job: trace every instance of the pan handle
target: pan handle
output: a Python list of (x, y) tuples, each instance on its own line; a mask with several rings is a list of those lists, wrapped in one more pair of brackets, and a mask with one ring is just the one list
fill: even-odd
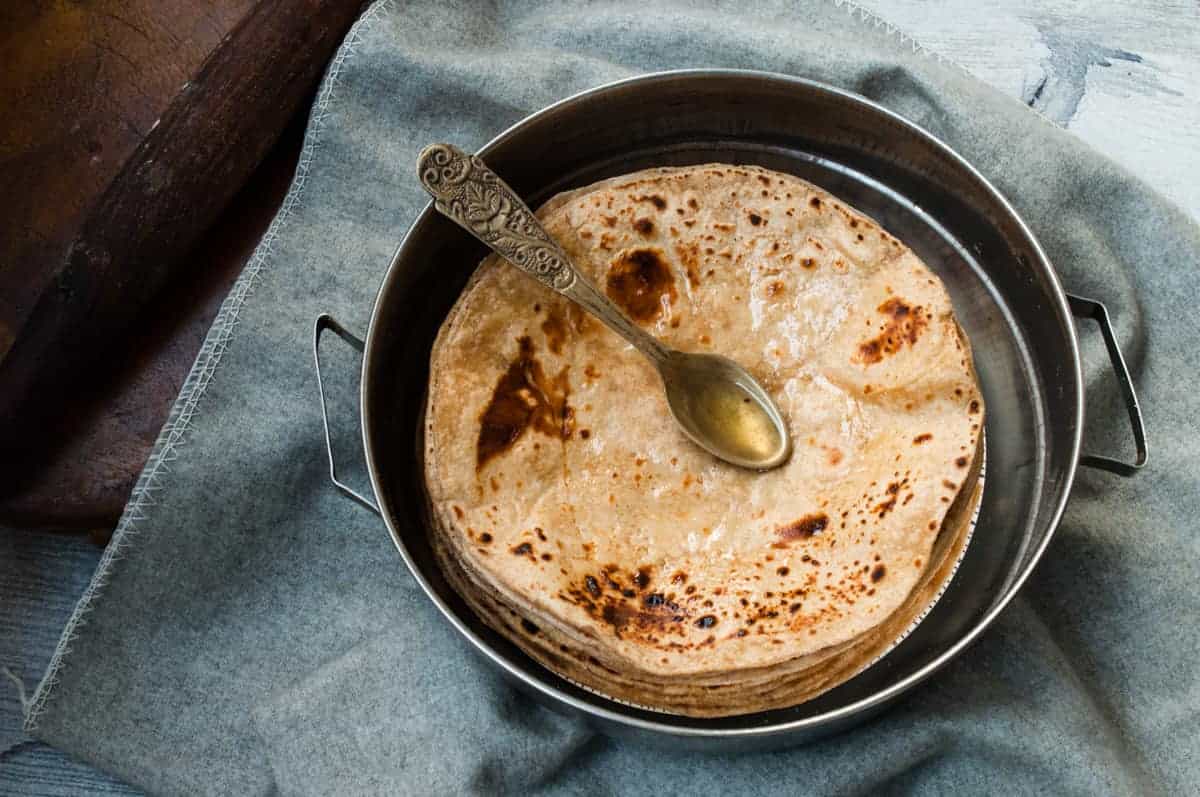
[(1114, 333), (1108, 312), (1104, 304), (1095, 300), (1067, 294), (1072, 313), (1077, 317), (1094, 319), (1098, 324), (1128, 411), (1137, 451), (1136, 459), (1132, 464), (1104, 456), (1086, 455), (1081, 457), (1080, 464), (1125, 476), (1133, 475), (1146, 464), (1148, 455), (1145, 430), (1140, 406), (1125, 362)]
[(364, 341), (353, 334), (327, 313), (323, 313), (317, 317), (314, 328), (313, 351), (321, 409), (326, 448), (328, 457), (330, 478), (334, 486), (347, 497), (380, 516), (380, 508), (369, 498), (354, 490), (338, 478), (332, 446), (325, 395), (323, 385), (319, 352), (322, 333), (326, 330), (330, 330), (355, 349), (361, 355), (364, 350)]

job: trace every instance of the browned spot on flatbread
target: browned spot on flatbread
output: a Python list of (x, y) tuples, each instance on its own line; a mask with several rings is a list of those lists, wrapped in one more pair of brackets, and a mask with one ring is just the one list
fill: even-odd
[(564, 317), (558, 307), (550, 307), (547, 317), (542, 323), (541, 328), (546, 337), (547, 345), (553, 354), (561, 354), (562, 346), (567, 334), (567, 328)]
[(604, 621), (613, 627), (618, 636), (636, 613), (636, 610), (623, 603), (610, 602), (605, 603), (601, 611), (601, 616)]
[(607, 279), (606, 294), (627, 312), (634, 320), (644, 322), (652, 321), (662, 313), (664, 296), (671, 303), (676, 297), (674, 279), (659, 249), (632, 249), (621, 254), (610, 267)]
[(530, 427), (546, 435), (566, 439), (570, 437), (573, 425), (573, 412), (567, 402), (569, 394), (568, 370), (565, 366), (554, 378), (548, 378), (535, 355), (534, 345), (527, 335), (519, 339), (518, 355), (498, 381), (488, 404), (481, 415), (481, 426), (477, 444), (476, 466), (479, 470), (490, 460), (508, 450)]
[(648, 633), (663, 632), (687, 619), (687, 612), (660, 593), (651, 593), (643, 598), (640, 604), (628, 599), (628, 594), (617, 597), (609, 595), (604, 597), (604, 604), (600, 611), (600, 619), (611, 626), (618, 637), (624, 632), (631, 632), (645, 637)]
[(693, 242), (687, 245), (676, 244), (674, 248), (676, 254), (684, 268), (689, 283), (692, 288), (700, 286), (700, 277), (698, 271), (700, 254), (698, 243)]
[(885, 321), (879, 334), (872, 338), (859, 344), (854, 361), (868, 365), (880, 362), (885, 357), (897, 353), (906, 344), (913, 347), (927, 326), (928, 319), (921, 306), (914, 307), (897, 297), (892, 297), (877, 307), (877, 312), (885, 316)]
[(830, 518), (824, 513), (817, 513), (808, 515), (785, 526), (778, 528), (775, 533), (781, 540), (773, 544), (774, 548), (786, 547), (789, 542), (799, 539), (805, 539), (818, 534), (827, 527)]
[(654, 230), (654, 223), (648, 218), (639, 218), (632, 223), (634, 228), (641, 236), (648, 237), (652, 235)]
[(641, 196), (640, 201), (649, 202), (655, 206), (658, 210), (662, 210), (666, 208), (667, 204), (663, 197), (655, 194), (656, 195)]
[(896, 497), (892, 497), (875, 506), (872, 511), (881, 519), (894, 509), (896, 502)]
[(886, 488), (886, 497), (882, 501), (872, 508), (872, 513), (876, 515), (881, 519), (885, 517), (895, 509), (900, 491), (909, 485), (909, 480), (907, 476), (900, 480), (889, 483)]
[(913, 445), (919, 445), (925, 443), (932, 439), (932, 434), (928, 433), (924, 433), (917, 436), (913, 439)]

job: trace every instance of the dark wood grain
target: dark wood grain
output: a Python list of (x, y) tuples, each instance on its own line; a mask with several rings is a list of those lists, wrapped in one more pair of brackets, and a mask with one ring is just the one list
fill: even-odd
[(307, 118), (306, 108), (299, 111), (278, 142), (214, 224), (181, 260), (178, 269), (132, 329), (115, 337), (102, 361), (80, 370), (80, 386), (65, 397), (62, 414), (24, 465), (20, 488), (0, 498), (0, 523), (16, 527), (90, 531), (97, 542), (106, 543), (224, 298), (249, 259), (283, 201), (298, 160)]
[(71, 421), (67, 414), (73, 397), (95, 386), (80, 380), (111, 357), (113, 343), (140, 320), (153, 297), (181, 270), (204, 266), (183, 256), (241, 187), (314, 86), (328, 60), (361, 7), (360, 0), (228, 0), (216, 4), (158, 0), (99, 0), (87, 3), (11, 3), (0, 10), (0, 140), (0, 183), (12, 201), (0, 210), (0, 493), (11, 497), (30, 484), (30, 468), (52, 433)]

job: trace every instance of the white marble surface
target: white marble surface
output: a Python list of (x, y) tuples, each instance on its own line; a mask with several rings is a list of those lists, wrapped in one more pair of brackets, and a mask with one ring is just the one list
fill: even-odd
[(973, 75), (1036, 109), (1144, 179), (1200, 219), (1200, 3), (1195, 0), (1091, 0), (1006, 0), (856, 0), (857, 5), (883, 18), (927, 48), (966, 68)]

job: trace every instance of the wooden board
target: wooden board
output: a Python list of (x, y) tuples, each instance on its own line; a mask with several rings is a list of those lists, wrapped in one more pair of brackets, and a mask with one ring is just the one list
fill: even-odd
[(86, 386), (71, 391), (60, 419), (41, 440), (34, 457), (25, 460), (20, 488), (0, 498), (0, 523), (19, 527), (90, 531), (97, 542), (106, 543), (224, 298), (276, 214), (290, 184), (300, 150), (308, 113), (301, 109), (261, 165), (192, 250), (182, 256), (168, 284), (138, 318), (135, 329), (114, 338), (100, 368), (87, 378)]
[(177, 270), (195, 264), (181, 257), (227, 205), (305, 99), (360, 8), (361, 0), (226, 0), (218, 4), (165, 0), (97, 0), (87, 3), (5, 3), (0, 11), (0, 140), (0, 181), (10, 199), (0, 218), (0, 491), (19, 492), (74, 393), (88, 390), (116, 339), (131, 327)]

